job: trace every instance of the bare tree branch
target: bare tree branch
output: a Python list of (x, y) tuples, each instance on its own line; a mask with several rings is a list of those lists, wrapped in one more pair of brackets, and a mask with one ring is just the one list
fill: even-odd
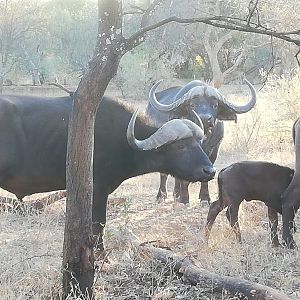
[(236, 31), (254, 33), (275, 37), (282, 40), (292, 43), (300, 47), (300, 37), (295, 38), (290, 36), (292, 32), (298, 32), (298, 28), (294, 31), (285, 32), (277, 32), (274, 30), (256, 23), (252, 22), (248, 22), (243, 19), (223, 16), (215, 16), (204, 18), (181, 18), (174, 16), (167, 18), (162, 20), (158, 22), (145, 27), (141, 29), (131, 36), (125, 40), (125, 47), (126, 51), (129, 51), (142, 43), (146, 34), (147, 33), (157, 28), (173, 22), (183, 24), (187, 24), (202, 23), (213, 26), (219, 28), (227, 29)]
[(299, 66), (300, 66), (300, 58), (299, 60), (300, 48), (297, 53), (296, 52), (295, 57), (297, 61)]
[(235, 61), (232, 66), (225, 70), (223, 74), (225, 78), (228, 74), (232, 73), (241, 62), (241, 61), (244, 56), (245, 50), (245, 45), (242, 50), (238, 55)]
[(62, 85), (54, 82), (52, 82), (47, 85), (52, 85), (57, 87), (68, 93), (71, 97), (72, 96), (74, 95), (74, 91), (72, 91), (68, 89)]
[(258, 3), (259, 0), (254, 1), (250, 1), (248, 7), (249, 13), (246, 19), (247, 21), (247, 25), (249, 25), (252, 18), (254, 14), (254, 12), (256, 12), (258, 17), (258, 23), (259, 21), (259, 15), (257, 7)]

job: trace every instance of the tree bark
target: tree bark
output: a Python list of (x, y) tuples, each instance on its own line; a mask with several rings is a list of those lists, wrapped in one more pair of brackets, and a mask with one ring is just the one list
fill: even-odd
[(92, 213), (91, 208), (93, 187), (92, 186), (93, 181), (92, 172), (92, 164), (94, 141), (94, 123), (95, 117), (94, 108), (88, 103), (81, 102), (74, 104), (73, 110), (70, 122), (69, 129), (67, 164), (67, 189), (68, 193), (66, 207), (67, 215), (65, 227), (65, 231), (63, 263), (64, 267), (63, 280), (65, 295), (69, 294), (72, 288), (78, 284), (82, 293), (86, 295), (92, 295), (92, 289), (94, 274), (94, 258), (93, 254), (92, 223)]
[(116, 73), (121, 58), (124, 52), (119, 51), (122, 40), (122, 6), (120, 0), (99, 0), (99, 26), (97, 44), (93, 58), (89, 64), (89, 68), (83, 77), (73, 97), (73, 105), (69, 123), (67, 155), (66, 182), (67, 196), (63, 254), (63, 290), (65, 299), (70, 295), (81, 298), (86, 295), (89, 299), (93, 299), (94, 264), (92, 222), (93, 180), (93, 166), (94, 132), (95, 119), (98, 106), (110, 81)]

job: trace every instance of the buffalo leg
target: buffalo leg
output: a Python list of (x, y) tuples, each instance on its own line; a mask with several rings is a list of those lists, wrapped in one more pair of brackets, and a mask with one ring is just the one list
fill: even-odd
[(174, 201), (176, 202), (180, 202), (181, 185), (181, 180), (176, 178), (175, 177), (175, 181), (173, 193)]
[(160, 173), (160, 185), (156, 198), (158, 203), (160, 203), (166, 199), (167, 198), (166, 183), (168, 175), (163, 173)]
[(103, 239), (104, 229), (106, 222), (106, 216), (107, 202), (108, 194), (106, 193), (101, 193), (94, 190), (93, 208), (92, 215), (92, 219), (93, 223), (92, 228), (93, 234), (95, 238), (95, 248), (100, 251), (104, 251)]
[[(220, 145), (224, 135), (224, 126), (223, 122), (217, 122), (213, 131), (212, 134), (208, 140), (204, 142), (203, 147), (204, 151), (208, 154), (209, 160), (214, 164), (217, 158), (218, 153)], [(211, 200), (209, 192), (208, 183), (206, 182), (202, 182), (201, 185), (200, 189), (199, 196), (200, 203), (206, 203), (210, 204)]]
[(276, 247), (280, 246), (280, 245), (277, 232), (278, 222), (278, 216), (277, 212), (268, 206), (268, 212), (269, 224), (271, 232), (271, 238), (272, 246)]
[(208, 212), (207, 221), (204, 233), (206, 242), (208, 242), (208, 241), (212, 227), (213, 224), (215, 220), (218, 215), (225, 207), (222, 207), (220, 201), (218, 200), (211, 204)]
[(292, 232), (295, 228), (294, 220), (295, 214), (299, 207), (299, 204), (295, 205), (291, 204), (287, 202), (283, 204), (282, 211), (283, 229), (282, 236), (285, 243), (288, 248), (292, 249), (296, 248), (296, 244), (293, 238)]
[(205, 203), (205, 202), (209, 204), (211, 203), (211, 200), (208, 187), (208, 182), (202, 182), (201, 185), (200, 189), (199, 196), (200, 203)]
[(236, 236), (236, 238), (241, 244), (241, 236), (240, 229), (238, 221), (238, 213), (239, 205), (234, 205), (234, 204), (229, 206), (226, 212), (226, 216)]
[(300, 198), (299, 200), (300, 190), (300, 186), (298, 186), (298, 182), (293, 182), (292, 180), (292, 182), (285, 193), (283, 194), (282, 217), (283, 225), (283, 229), (282, 236), (286, 246), (291, 249), (292, 249), (296, 248), (296, 244), (293, 238), (293, 236), (292, 232), (295, 228), (294, 220), (295, 214), (299, 208), (300, 204)]
[(173, 195), (174, 195), (174, 201), (177, 202), (185, 204), (188, 204), (189, 202), (189, 194), (188, 189), (190, 182), (184, 180), (180, 180), (176, 178), (175, 179), (175, 183)]

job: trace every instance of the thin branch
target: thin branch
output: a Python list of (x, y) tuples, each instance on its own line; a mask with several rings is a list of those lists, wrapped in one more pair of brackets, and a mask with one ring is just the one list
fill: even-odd
[[(255, 11), (258, 15), (258, 11), (257, 7), (258, 3), (259, 0), (256, 0), (255, 3), (252, 1), (250, 1), (248, 7), (249, 13), (246, 19), (247, 21), (247, 22), (248, 27)], [(253, 7), (250, 7), (251, 6)]]
[(299, 60), (300, 48), (297, 53), (295, 55), (296, 61), (297, 59), (298, 66), (300, 66), (300, 58)]
[(128, 12), (123, 12), (123, 16), (130, 15), (142, 15), (143, 13), (144, 12), (136, 11), (126, 11)]
[(262, 84), (262, 88), (261, 86), (260, 91), (264, 86), (266, 83), (269, 76), (274, 68), (276, 64), (276, 60), (274, 52), (273, 38), (271, 36), (271, 62), (272, 62), (271, 66), (267, 72), (264, 80)]
[(257, 23), (249, 22), (249, 24), (244, 20), (236, 18), (222, 16), (218, 16), (203, 18), (181, 18), (174, 16), (172, 16), (151, 25), (145, 27), (141, 29), (131, 36), (125, 40), (125, 51), (129, 51), (142, 43), (146, 34), (147, 33), (157, 28), (173, 22), (183, 24), (187, 24), (202, 23), (210, 25), (219, 28), (224, 28), (236, 31), (255, 33), (275, 37), (286, 41), (294, 44), (300, 47), (300, 39), (290, 37), (283, 32), (279, 33), (273, 30), (263, 26), (257, 27)]
[(232, 38), (232, 37), (235, 32), (230, 31), (228, 32), (219, 38), (219, 39), (215, 45), (215, 48), (217, 52), (218, 53), (225, 43)]
[(68, 93), (69, 93), (70, 96), (73, 96), (74, 95), (74, 91), (71, 91), (62, 85), (54, 82), (52, 82), (47, 85), (52, 85), (57, 87)]
[(243, 57), (244, 57), (245, 49), (245, 45), (243, 48), (236, 59), (232, 66), (231, 66), (223, 72), (224, 77), (228, 76), (228, 74), (232, 73), (235, 69), (236, 71), (237, 66), (239, 66)]

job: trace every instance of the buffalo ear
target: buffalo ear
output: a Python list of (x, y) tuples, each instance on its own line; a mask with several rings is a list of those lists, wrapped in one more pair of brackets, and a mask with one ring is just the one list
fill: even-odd
[(222, 120), (232, 120), (236, 122), (237, 122), (237, 116), (235, 112), (227, 106), (222, 103), (223, 104), (219, 104), (219, 111), (217, 117), (217, 119)]

